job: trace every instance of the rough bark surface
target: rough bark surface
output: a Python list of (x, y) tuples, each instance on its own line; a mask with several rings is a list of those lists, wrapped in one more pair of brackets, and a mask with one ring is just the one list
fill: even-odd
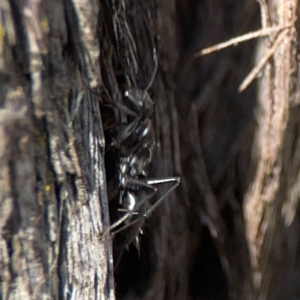
[(109, 225), (104, 164), (104, 152), (105, 144), (99, 107), (99, 99), (84, 88), (98, 86), (101, 81), (99, 65), (99, 56), (100, 50), (97, 35), (99, 12), (99, 1), (54, 1), (1, 1), (1, 40), (0, 45), (1, 101), (0, 121), (1, 141), (0, 226), (1, 253), (0, 257), (1, 281), (1, 299), (114, 299), (113, 267), (111, 246), (104, 240), (100, 240), (101, 234)]

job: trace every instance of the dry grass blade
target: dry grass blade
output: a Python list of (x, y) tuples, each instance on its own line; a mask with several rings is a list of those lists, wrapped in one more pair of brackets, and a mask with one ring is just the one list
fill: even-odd
[(235, 46), (240, 43), (256, 38), (269, 35), (272, 33), (280, 31), (291, 27), (292, 25), (293, 24), (289, 24), (285, 26), (276, 26), (264, 28), (254, 32), (251, 32), (247, 34), (231, 39), (227, 41), (201, 50), (201, 51), (197, 52), (194, 54), (194, 58), (196, 58), (213, 53), (214, 52), (219, 51), (223, 49), (231, 46)]
[(243, 81), (239, 87), (238, 91), (241, 92), (245, 90), (252, 82), (254, 79), (259, 73), (265, 65), (271, 56), (273, 55), (287, 33), (288, 31), (287, 29), (279, 34), (276, 40), (272, 46), (267, 52), (261, 59), (258, 63), (250, 72)]

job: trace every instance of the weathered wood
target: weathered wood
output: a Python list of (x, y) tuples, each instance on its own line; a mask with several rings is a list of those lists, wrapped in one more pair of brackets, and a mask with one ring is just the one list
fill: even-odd
[[(257, 122), (253, 152), (257, 166), (254, 177), (245, 197), (244, 210), (247, 238), (250, 252), (251, 264), (251, 275), (252, 289), (248, 290), (245, 299), (279, 299), (284, 295), (284, 299), (292, 299), (296, 286), (292, 287), (285, 279), (289, 276), (297, 276), (295, 263), (298, 258), (297, 250), (299, 242), (298, 231), (297, 209), (299, 198), (299, 168), (300, 162), (299, 158), (300, 148), (298, 132), (296, 128), (300, 126), (299, 109), (299, 71), (298, 54), (299, 28), (298, 21), (293, 27), (284, 31), (277, 36), (272, 36), (262, 42), (260, 46), (260, 55), (264, 55), (273, 43), (282, 36), (282, 41), (277, 48), (272, 58), (268, 62), (261, 77), (258, 91)], [(281, 25), (295, 21), (298, 13), (298, 1), (268, 1), (268, 12), (271, 25)]]
[(99, 99), (84, 88), (98, 86), (101, 82), (99, 63), (100, 52), (97, 35), (99, 11), (99, 2), (92, 1), (38, 1), (34, 2), (2, 1), (0, 7), (2, 17), (0, 46), (1, 100), (0, 122), (1, 126), (1, 166), (0, 201), (1, 227), (0, 231), (1, 245), (0, 258), (1, 280), (0, 299), (114, 299), (114, 287), (111, 244), (108, 240), (99, 239), (109, 224), (104, 163), (105, 144), (99, 107)]

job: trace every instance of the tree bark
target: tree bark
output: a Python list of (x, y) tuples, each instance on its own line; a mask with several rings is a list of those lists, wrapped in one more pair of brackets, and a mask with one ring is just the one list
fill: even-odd
[(101, 235), (109, 226), (104, 160), (105, 143), (101, 119), (98, 97), (86, 90), (85, 86), (91, 88), (99, 85), (101, 81), (99, 70), (99, 56), (100, 52), (97, 35), (99, 12), (99, 3), (95, 1), (72, 1), (68, 2), (34, 1), (25, 2), (13, 1), (1, 1), (1, 8), (1, 105), (0, 121), (1, 143), (1, 181), (0, 185), (1, 213), (1, 254), (0, 258), (1, 280), (1, 299), (114, 299), (114, 288), (111, 243), (106, 239), (101, 239)]

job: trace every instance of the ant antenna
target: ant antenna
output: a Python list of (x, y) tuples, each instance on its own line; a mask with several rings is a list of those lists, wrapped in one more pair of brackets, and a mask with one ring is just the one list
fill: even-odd
[(154, 68), (151, 75), (150, 80), (148, 84), (144, 90), (145, 92), (149, 92), (148, 91), (152, 85), (153, 82), (158, 68), (158, 64), (157, 53), (155, 44), (153, 36), (151, 33), (149, 22), (149, 19), (147, 22), (148, 31), (150, 36), (150, 38), (153, 51), (153, 56)]
[[(148, 91), (152, 85), (153, 82), (158, 68), (157, 54), (155, 46), (154, 46), (153, 50), (153, 54), (154, 68), (149, 82), (145, 89), (145, 92), (149, 92)], [(150, 39), (153, 41), (154, 44), (153, 38)]]

